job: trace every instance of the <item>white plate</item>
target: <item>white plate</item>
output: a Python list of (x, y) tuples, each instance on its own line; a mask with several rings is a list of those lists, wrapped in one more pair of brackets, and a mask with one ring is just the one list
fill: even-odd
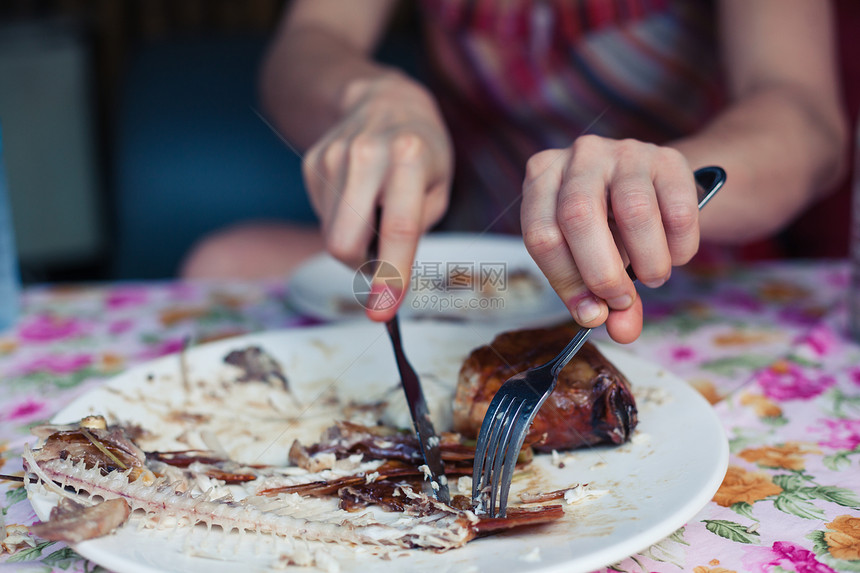
[[(390, 562), (367, 556), (340, 563), (341, 571), (451, 571), (496, 572), (500, 571), (583, 572), (612, 564), (663, 539), (688, 521), (712, 498), (723, 478), (728, 462), (728, 444), (722, 428), (710, 405), (686, 383), (659, 367), (611, 346), (601, 345), (601, 350), (632, 381), (639, 406), (639, 427), (631, 442), (620, 447), (604, 447), (573, 452), (562, 469), (552, 464), (552, 456), (537, 456), (534, 463), (539, 477), (526, 480), (536, 491), (549, 491), (585, 482), (597, 490), (609, 490), (604, 496), (565, 508), (565, 518), (538, 530), (510, 532), (476, 540), (464, 547), (440, 554), (415, 550)], [(331, 388), (341, 398), (375, 400), (399, 384), (390, 345), (381, 325), (351, 324), (264, 333), (215, 342), (190, 349), (186, 356), (188, 378), (196, 397), (191, 400), (182, 388), (179, 359), (174, 355), (131, 369), (70, 404), (53, 419), (58, 423), (72, 422), (95, 412), (138, 424), (157, 433), (143, 449), (175, 447), (178, 428), (159, 422), (166, 411), (206, 411), (199, 397), (236, 373), (221, 363), (228, 351), (258, 344), (281, 363), (299, 400), (307, 404)], [(109, 569), (127, 573), (165, 571), (213, 573), (241, 570), (264, 570), (269, 563), (264, 548), (231, 534), (197, 528), (193, 534), (194, 556), (183, 553), (183, 543), (171, 532), (123, 527), (115, 535), (76, 544), (76, 551)], [(406, 322), (403, 326), (405, 348), (425, 384), (426, 393), (450, 396), (461, 361), (471, 349), (492, 339), (493, 329), (478, 326)], [(253, 401), (276, 393), (269, 385), (248, 383), (248, 400), (231, 403), (229, 410), (210, 413), (233, 421), (231, 433), (200, 423), (199, 431), (223, 432), (217, 438), (242, 459), (268, 462), (283, 458), (295, 435), (282, 420), (246, 406)], [(38, 515), (45, 519), (56, 501), (31, 489), (31, 500)], [(257, 440), (239, 435), (252, 428)], [(540, 561), (526, 559), (536, 547)], [(322, 428), (333, 420), (316, 419)]]
[[(442, 233), (425, 236), (418, 247), (409, 290), (400, 311), (402, 317), (423, 318), (453, 318), (484, 322), (537, 325), (570, 315), (526, 250), (520, 237), (482, 234)], [(289, 282), (288, 299), (297, 309), (309, 315), (326, 320), (342, 320), (362, 318), (365, 312), (354, 294), (355, 271), (323, 253), (305, 263), (294, 272)], [(440, 286), (437, 280), (465, 269), (480, 278), (482, 270), (491, 292), (483, 292), (455, 280), (448, 286)], [(513, 279), (519, 275), (520, 283)]]

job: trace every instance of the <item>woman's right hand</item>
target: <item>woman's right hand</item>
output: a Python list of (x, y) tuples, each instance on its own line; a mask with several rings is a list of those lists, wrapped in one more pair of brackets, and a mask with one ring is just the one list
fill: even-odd
[[(327, 250), (337, 259), (355, 268), (367, 259), (368, 246), (379, 225), (378, 258), (393, 265), (403, 279), (404, 292), (407, 287), (419, 239), (426, 230), (441, 219), (447, 207), (453, 170), (453, 153), (451, 141), (435, 102), (426, 89), (400, 73), (393, 72), (374, 78), (352, 83), (344, 92), (342, 118), (307, 152), (303, 165), (304, 176), (311, 202), (320, 218)], [(387, 309), (367, 310), (372, 320), (384, 321), (392, 318), (403, 297), (398, 295), (397, 304)], [(380, 292), (385, 285), (373, 284), (374, 292)], [(375, 221), (377, 207), (381, 208), (381, 221)]]

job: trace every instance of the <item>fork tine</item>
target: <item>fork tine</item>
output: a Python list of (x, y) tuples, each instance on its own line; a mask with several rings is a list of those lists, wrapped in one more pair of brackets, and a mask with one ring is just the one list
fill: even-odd
[(525, 403), (522, 399), (517, 401), (512, 401), (511, 405), (507, 411), (503, 421), (500, 425), (499, 435), (494, 437), (494, 442), (498, 444), (494, 455), (490, 473), (490, 477), (492, 481), (489, 509), (489, 513), (494, 516), (496, 513), (496, 501), (502, 474), (503, 463), (510, 454), (512, 432), (516, 424), (521, 411)]
[(488, 446), (484, 456), (482, 467), (482, 485), (481, 490), (485, 490), (487, 486), (491, 486), (494, 474), (494, 465), (498, 450), (505, 446), (501, 441), (501, 434), (506, 428), (510, 413), (515, 404), (515, 399), (511, 396), (504, 408), (500, 408), (494, 418), (493, 425), (488, 437)]
[(520, 409), (513, 428), (510, 434), (504, 465), (500, 472), (501, 474), (498, 513), (497, 517), (505, 517), (508, 498), (514, 470), (521, 448), (527, 434), (532, 421), (537, 411), (533, 403), (531, 405)]
[(477, 499), (480, 492), (488, 481), (484, 470), (487, 466), (488, 450), (488, 445), (492, 443), (490, 439), (491, 434), (495, 427), (499, 412), (508, 406), (512, 398), (509, 394), (497, 394), (494, 397), (483, 420), (476, 445), (475, 456), (473, 464), (473, 476), (472, 499)]

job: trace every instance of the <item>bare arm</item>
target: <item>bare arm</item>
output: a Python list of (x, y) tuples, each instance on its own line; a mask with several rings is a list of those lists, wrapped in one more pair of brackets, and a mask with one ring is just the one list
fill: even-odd
[(845, 171), (847, 124), (838, 89), (832, 9), (829, 2), (818, 0), (722, 0), (720, 4), (720, 24), (723, 53), (732, 101), (728, 109), (704, 130), (672, 145), (684, 154), (694, 169), (709, 163), (725, 166), (729, 175), (726, 187), (700, 219), (702, 238), (724, 243), (742, 243), (770, 235), (788, 223), (814, 201), (831, 190)]
[[(394, 6), (394, 0), (294, 0), (279, 30), (262, 71), (261, 88), (265, 110), (282, 134), (301, 150), (306, 150), (302, 170), (311, 202), (320, 218), (326, 248), (335, 258), (355, 267), (366, 261), (368, 247), (378, 225), (378, 258), (393, 265), (404, 280), (404, 290), (377, 297), (381, 301), (395, 299), (397, 304), (368, 309), (368, 315), (375, 320), (388, 320), (393, 316), (406, 291), (420, 235), (440, 219), (447, 207), (453, 168), (453, 153), (449, 135), (434, 99), (425, 88), (404, 74), (373, 62), (370, 57)], [(388, 287), (382, 278), (372, 284), (374, 294), (383, 294)], [(381, 209), (381, 221), (376, 221), (377, 208)]]
[(294, 0), (284, 15), (264, 61), (260, 77), (260, 92), (264, 110), (286, 138), (303, 150), (318, 140), (342, 115), (344, 95), (350, 87), (392, 72), (370, 60), (370, 55), (382, 36), (397, 0)]
[[(567, 149), (542, 151), (530, 159), (523, 189), (522, 218), (526, 247), (578, 322), (591, 328), (606, 322), (609, 334), (616, 340), (630, 343), (642, 330), (642, 307), (635, 288), (623, 269), (627, 258), (644, 285), (657, 288), (669, 278), (672, 267), (686, 263), (697, 251), (700, 236), (725, 243), (740, 243), (771, 234), (788, 223), (814, 200), (829, 191), (844, 171), (847, 132), (836, 73), (831, 3), (824, 0), (720, 0), (721, 46), (732, 100), (726, 109), (704, 129), (666, 147), (633, 140), (618, 141), (594, 136), (581, 136)], [(692, 169), (713, 163), (727, 169), (728, 183), (700, 217), (696, 208)]]

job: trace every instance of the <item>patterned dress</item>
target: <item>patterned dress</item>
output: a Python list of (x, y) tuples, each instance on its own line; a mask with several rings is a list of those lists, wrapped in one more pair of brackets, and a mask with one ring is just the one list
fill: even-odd
[(423, 0), (423, 8), (435, 89), (455, 142), (457, 165), (452, 205), (441, 228), (519, 233), (519, 202), (526, 161), (532, 154), (547, 148), (566, 147), (579, 135), (590, 133), (617, 138), (634, 138), (659, 144), (699, 129), (724, 103), (717, 52), (715, 6), (711, 0)]

